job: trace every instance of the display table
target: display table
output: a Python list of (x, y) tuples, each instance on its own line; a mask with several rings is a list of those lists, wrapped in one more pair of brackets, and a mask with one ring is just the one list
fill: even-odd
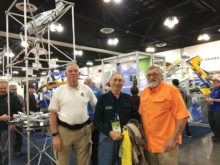
[[(55, 163), (56, 163), (55, 159), (49, 154), (47, 153), (47, 149), (52, 146), (52, 143), (47, 144), (49, 137), (49, 135), (46, 135), (43, 145), (43, 147), (38, 145), (35, 141), (33, 136), (31, 134), (32, 131), (44, 129), (46, 128), (48, 131), (49, 127), (49, 114), (37, 113), (39, 114), (34, 114), (29, 116), (29, 127), (28, 125), (27, 118), (25, 115), (21, 114), (17, 114), (13, 116), (14, 118), (8, 123), (16, 125), (15, 126), (15, 131), (16, 131), (26, 140), (36, 148), (38, 152), (35, 156), (30, 159), (30, 163), (32, 161), (39, 156), (38, 163), (38, 165), (40, 165), (41, 159), (43, 154), (45, 155), (51, 160)], [(23, 131), (25, 131), (30, 134), (30, 138), (28, 140), (27, 134), (23, 134)], [(28, 155), (30, 155), (29, 153)]]

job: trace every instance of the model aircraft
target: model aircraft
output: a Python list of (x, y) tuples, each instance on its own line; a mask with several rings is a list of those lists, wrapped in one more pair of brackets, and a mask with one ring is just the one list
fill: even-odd
[[(60, 0), (55, 0), (56, 6), (56, 8), (48, 11), (46, 11), (36, 15), (32, 21), (28, 22), (26, 26), (27, 30), (27, 34), (29, 35), (36, 34), (42, 34), (47, 27), (47, 25), (51, 23), (53, 21), (60, 15), (61, 15), (64, 10), (65, 6), (65, 4)], [(23, 31), (25, 31), (25, 26), (22, 26), (21, 29)]]

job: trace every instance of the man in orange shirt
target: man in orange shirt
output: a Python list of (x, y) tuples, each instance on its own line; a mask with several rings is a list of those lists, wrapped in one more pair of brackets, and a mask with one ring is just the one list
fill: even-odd
[(146, 155), (149, 165), (178, 165), (178, 155), (179, 151), (178, 144), (181, 144), (181, 134), (185, 126), (187, 119), (189, 116), (185, 105), (180, 92), (174, 86), (167, 84), (163, 82), (163, 77), (162, 72), (160, 68), (155, 66), (150, 66), (147, 71), (147, 78), (149, 86), (144, 89), (141, 95), (140, 99), (140, 103), (139, 112), (141, 116), (145, 134), (147, 139), (147, 142), (145, 146), (146, 151)]

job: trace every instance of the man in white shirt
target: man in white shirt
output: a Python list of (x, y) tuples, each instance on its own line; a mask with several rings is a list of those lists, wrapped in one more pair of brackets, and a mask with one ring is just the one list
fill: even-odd
[(85, 165), (89, 165), (90, 161), (91, 153), (92, 149), (91, 134), (91, 129), (92, 123), (89, 124), (89, 118), (87, 110), (88, 101), (93, 107), (95, 107), (97, 100), (94, 94), (91, 89), (87, 86), (78, 82), (78, 79), (80, 74), (78, 64), (72, 63), (67, 65), (65, 74), (69, 83), (63, 85), (56, 89), (53, 95), (49, 106), (50, 114), (50, 127), (52, 132), (54, 152), (56, 160), (56, 165), (69, 165), (70, 157), (72, 150), (74, 151), (76, 164), (78, 165), (82, 164)]

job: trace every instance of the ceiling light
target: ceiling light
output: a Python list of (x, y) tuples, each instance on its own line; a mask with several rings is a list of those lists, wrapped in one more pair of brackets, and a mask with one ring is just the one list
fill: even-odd
[(51, 60), (58, 61), (60, 59), (56, 58), (52, 58)]
[(41, 75), (46, 75), (47, 73), (46, 72), (42, 72)]
[(116, 46), (117, 45), (119, 41), (118, 38), (109, 38), (107, 42), (108, 44), (112, 46)]
[[(26, 8), (26, 12), (33, 12), (37, 11), (38, 8), (33, 4), (29, 3), (30, 4), (26, 5), (27, 7)], [(24, 2), (18, 2), (20, 3), (16, 3), (16, 5), (15, 5), (18, 10), (23, 11), (24, 11)], [(30, 9), (29, 7), (30, 5)]]
[(110, 34), (114, 32), (114, 28), (101, 28), (100, 31), (101, 33), (106, 34)]
[(13, 74), (18, 74), (20, 72), (16, 71), (12, 71)]
[(155, 48), (153, 47), (148, 47), (144, 50), (149, 53), (154, 53), (155, 52)]
[(50, 26), (50, 31), (55, 32), (55, 31), (62, 32), (63, 30), (63, 28), (61, 24), (55, 23), (51, 23)]
[(121, 3), (123, 1), (121, 0), (114, 0), (115, 3)]
[(27, 69), (24, 67), (23, 66), (22, 71), (25, 71)]
[(57, 29), (58, 32), (62, 32), (63, 30), (63, 28), (61, 24), (58, 24)]
[(83, 55), (83, 51), (81, 50), (75, 50), (75, 55), (78, 56), (82, 56)]
[(0, 65), (2, 62), (3, 61), (0, 61)]
[(162, 43), (158, 43), (157, 42), (156, 47), (163, 47), (167, 46), (167, 43), (165, 42), (160, 42)]
[(21, 46), (25, 48), (29, 46), (29, 44), (27, 42), (23, 41), (21, 42)]
[(14, 54), (11, 50), (8, 54), (7, 52), (3, 54), (6, 56), (9, 57), (14, 57)]
[(94, 65), (93, 64), (93, 62), (92, 61), (88, 61), (86, 64), (90, 66)]
[(210, 38), (208, 34), (200, 34), (198, 38), (197, 37), (198, 41), (208, 41)]
[(177, 24), (180, 22), (178, 21), (177, 17), (173, 16), (175, 17), (167, 17), (164, 22), (164, 25), (170, 28), (171, 29)]
[(56, 30), (56, 26), (53, 22), (50, 26), (50, 31), (55, 32)]
[(220, 32), (220, 28), (219, 27), (218, 32)]
[(111, 0), (102, 0), (106, 3), (112, 2), (111, 1)]

